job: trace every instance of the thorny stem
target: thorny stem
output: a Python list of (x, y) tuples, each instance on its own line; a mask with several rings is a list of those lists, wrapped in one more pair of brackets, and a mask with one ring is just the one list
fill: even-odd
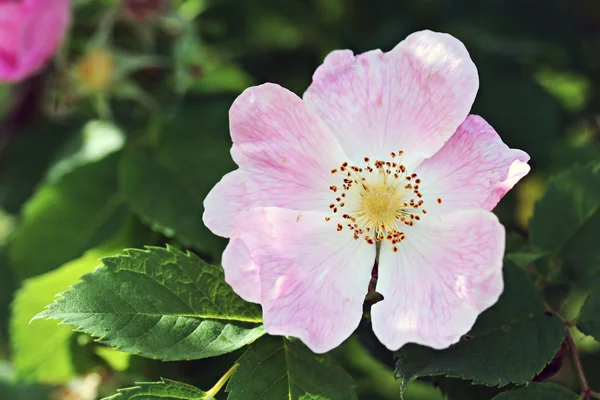
[(239, 366), (240, 365), (236, 363), (224, 374), (210, 390), (206, 393), (208, 397), (215, 397), (216, 395), (225, 384), (231, 377)]

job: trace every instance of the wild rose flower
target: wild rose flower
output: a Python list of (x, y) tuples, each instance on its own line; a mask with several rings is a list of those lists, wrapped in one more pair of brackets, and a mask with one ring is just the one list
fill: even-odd
[(71, 5), (69, 0), (0, 0), (0, 82), (16, 82), (34, 74), (42, 68), (57, 50), (64, 36), (70, 21)]
[(312, 84), (301, 99), (282, 87), (269, 83), (248, 89), (237, 98), (230, 110), (232, 157), (240, 168), (224, 176), (205, 200), (204, 222), (216, 234), (231, 239), (222, 257), (226, 280), (243, 299), (262, 304), (265, 328), (270, 334), (296, 336), (316, 352), (325, 352), (341, 344), (358, 326), (375, 261), (379, 264), (376, 289), (385, 299), (373, 305), (371, 314), (374, 333), (392, 351), (411, 341), (441, 350), (454, 343), (471, 328), (479, 314), (496, 302), (503, 289), (502, 266), (505, 237), (504, 228), (490, 211), (513, 185), (529, 172), (527, 153), (508, 148), (489, 124), (480, 117), (468, 114), (478, 89), (478, 73), (463, 44), (450, 35), (425, 31), (410, 35), (387, 54), (376, 50), (356, 56), (349, 50), (333, 51), (314, 74)]

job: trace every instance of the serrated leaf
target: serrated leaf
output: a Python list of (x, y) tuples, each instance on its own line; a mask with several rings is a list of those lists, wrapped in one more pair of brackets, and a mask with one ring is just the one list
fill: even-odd
[(577, 166), (553, 178), (550, 182), (544, 195), (535, 206), (534, 214), (530, 226), (530, 235), (532, 244), (558, 258), (561, 262), (578, 269), (586, 274), (600, 264), (600, 254), (597, 250), (596, 234), (600, 229), (600, 164), (595, 163), (584, 166)]
[(576, 324), (579, 330), (587, 335), (594, 337), (598, 341), (600, 341), (600, 275), (595, 277), (589, 296), (586, 299), (578, 315)]
[(213, 400), (215, 398), (200, 390), (193, 386), (183, 383), (166, 379), (161, 379), (161, 382), (151, 382), (137, 383), (137, 386), (118, 390), (118, 393), (112, 396), (104, 398), (103, 400), (193, 400)]
[(244, 355), (238, 360), (239, 366), (227, 385), (226, 391), (229, 392), (228, 400), (245, 400), (249, 399), (276, 400), (306, 400), (310, 399), (329, 400), (349, 400), (356, 399), (355, 386), (351, 377), (335, 362), (331, 356), (322, 356), (316, 355), (298, 341), (291, 341), (282, 337), (272, 337), (268, 336), (251, 345)]
[(224, 280), (222, 268), (210, 265), (191, 253), (183, 253), (175, 249), (151, 247), (146, 250), (127, 250), (125, 256), (110, 257), (102, 260), (104, 265), (87, 275), (69, 291), (61, 294), (59, 299), (36, 317), (57, 319), (95, 337), (101, 342), (123, 351), (164, 360), (185, 360), (211, 357), (234, 351), (264, 335), (259, 306), (247, 303), (237, 296)]
[(212, 104), (190, 105), (179, 112), (176, 120), (167, 121), (155, 144), (148, 146), (133, 146), (125, 152), (120, 169), (120, 181), (122, 189), (132, 209), (154, 228), (169, 237), (173, 236), (185, 244), (219, 257), (225, 242), (211, 233), (202, 223), (203, 201), (209, 191), (223, 175), (235, 167), (229, 155), (230, 142), (226, 117), (228, 105), (222, 102), (216, 102)]
[(71, 339), (74, 331), (68, 326), (58, 325), (55, 321), (41, 320), (30, 322), (34, 316), (55, 298), (56, 294), (65, 290), (78, 281), (81, 276), (94, 270), (100, 263), (99, 258), (118, 253), (131, 242), (126, 240), (124, 235), (118, 235), (101, 247), (87, 251), (82, 257), (67, 263), (58, 269), (36, 277), (26, 280), (22, 288), (16, 294), (12, 307), (12, 313), (10, 321), (11, 329), (11, 341), (13, 352), (13, 361), (17, 377), (22, 380), (46, 383), (65, 383), (75, 375), (75, 368), (72, 361)]
[(19, 278), (23, 279), (50, 271), (69, 261), (82, 255), (85, 250), (98, 246), (122, 227), (130, 212), (117, 192), (116, 172), (118, 159), (117, 155), (112, 155), (99, 162), (83, 166), (65, 176), (59, 182), (43, 185), (26, 204), (23, 213), (21, 223), (14, 233), (9, 244), (9, 260), (15, 275)]
[(578, 400), (579, 396), (570, 390), (566, 388), (553, 383), (531, 383), (527, 386), (504, 392), (494, 397), (493, 400)]
[(395, 372), (403, 391), (413, 377), (442, 375), (472, 380), (474, 384), (497, 385), (501, 386), (511, 383), (526, 384), (549, 363), (565, 338), (566, 328), (559, 319), (545, 311), (543, 302), (539, 294), (524, 272), (509, 261), (505, 261), (504, 272), (505, 289), (497, 304), (482, 313), (469, 333), (457, 344), (447, 349), (439, 351), (412, 344), (405, 346), (394, 354), (398, 357)]

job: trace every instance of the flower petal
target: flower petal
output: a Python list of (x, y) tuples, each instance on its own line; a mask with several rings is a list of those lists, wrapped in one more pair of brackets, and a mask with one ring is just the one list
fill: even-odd
[(313, 106), (339, 139), (347, 154), (357, 162), (365, 157), (388, 157), (391, 151), (405, 150), (404, 164), (411, 169), (424, 159), (432, 155), (441, 148), (467, 116), (478, 89), (478, 76), (476, 68), (463, 44), (450, 35), (428, 31), (422, 31), (410, 35), (387, 54), (377, 50), (355, 56), (348, 50), (331, 52), (313, 76), (313, 82), (304, 95), (305, 101)]
[[(523, 177), (529, 172), (530, 168), (527, 163), (529, 156), (521, 150), (511, 149), (505, 145), (492, 127), (482, 117), (470, 115), (440, 151), (422, 163), (416, 170), (421, 179), (420, 188), (428, 212), (437, 214), (463, 210), (482, 208), (492, 210), (503, 196)], [(442, 199), (442, 204), (435, 204), (438, 198)]]
[(233, 141), (232, 156), (241, 169), (227, 175), (214, 187), (205, 200), (204, 223), (217, 235), (229, 238), (233, 219), (238, 212), (257, 207), (276, 206), (299, 210), (327, 210), (332, 198), (329, 187), (335, 182), (330, 171), (339, 166), (347, 159), (336, 139), (316, 113), (293, 93), (275, 84), (265, 84), (245, 90), (234, 102), (230, 111), (230, 128)]
[(245, 90), (235, 101), (230, 110), (230, 127), (233, 143), (232, 156), (241, 169), (267, 175), (283, 181), (289, 181), (308, 190), (320, 190), (326, 193), (331, 179), (331, 169), (339, 166), (346, 158), (337, 140), (317, 114), (293, 93), (275, 84), (262, 84)]
[(61, 43), (70, 24), (71, 16), (71, 2), (67, 0), (28, 0), (24, 1), (10, 2), (6, 4), (0, 4), (0, 81), (16, 82), (36, 73), (43, 67), (56, 51)]
[(503, 289), (502, 266), (505, 238), (504, 228), (492, 213), (484, 210), (472, 210), (425, 218), (406, 232), (406, 239), (398, 247), (398, 252), (393, 252), (388, 242), (382, 244), (379, 260), (377, 291), (384, 296), (383, 300), (372, 307), (372, 321), (375, 334), (386, 347), (395, 351), (410, 341), (437, 349), (443, 349), (458, 341), (473, 325), (478, 315), (497, 301)]
[(246, 246), (242, 240), (232, 238), (229, 242), (222, 256), (222, 264), (225, 270), (225, 280), (236, 292), (240, 297), (249, 302), (260, 303), (261, 297), (261, 289), (258, 271), (258, 266), (254, 263)]
[[(264, 325), (268, 334), (296, 336), (315, 352), (322, 353), (330, 350), (342, 343), (357, 327), (361, 319), (363, 302), (367, 292), (375, 257), (375, 246), (353, 239), (352, 232), (345, 230), (337, 231), (335, 218), (325, 223), (326, 213), (296, 211), (271, 207), (257, 208), (238, 214), (235, 221), (230, 246), (239, 246), (241, 241), (255, 266), (248, 269), (239, 265), (248, 266), (248, 258), (243, 255), (238, 258), (246, 263), (238, 263), (235, 257), (224, 257), (223, 264), (226, 279), (237, 293), (254, 302), (259, 298), (263, 308)], [(244, 274), (256, 268), (259, 285), (254, 278), (245, 280)]]
[(246, 171), (239, 169), (226, 174), (221, 180), (211, 191), (203, 202), (205, 210), (203, 220), (206, 226), (214, 233), (223, 237), (230, 237), (234, 218), (239, 212), (248, 210), (252, 208), (273, 206), (303, 211), (310, 210), (327, 210), (332, 198), (330, 192), (319, 187), (309, 187), (301, 186), (290, 179), (284, 180), (278, 177)]

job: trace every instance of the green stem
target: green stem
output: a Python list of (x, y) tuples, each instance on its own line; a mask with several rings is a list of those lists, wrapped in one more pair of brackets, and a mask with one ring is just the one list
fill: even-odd
[(216, 395), (235, 372), (239, 365), (240, 364), (234, 364), (217, 382), (206, 394), (211, 397), (215, 397)]
[(372, 356), (358, 341), (355, 337), (352, 337), (344, 344), (345, 350), (343, 354), (346, 362), (353, 368), (368, 376), (369, 388), (375, 391), (385, 398), (397, 398), (399, 391), (399, 384), (395, 379), (392, 371), (375, 359)]

